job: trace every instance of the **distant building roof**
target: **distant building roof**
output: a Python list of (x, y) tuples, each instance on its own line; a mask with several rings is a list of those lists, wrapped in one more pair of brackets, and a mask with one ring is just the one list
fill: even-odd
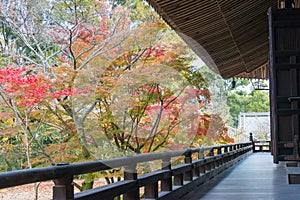
[(247, 133), (251, 133), (250, 132), (259, 134), (262, 133), (266, 134), (270, 134), (270, 114), (269, 112), (265, 112), (257, 113), (253, 112), (255, 113), (240, 113), (239, 118), (238, 129)]

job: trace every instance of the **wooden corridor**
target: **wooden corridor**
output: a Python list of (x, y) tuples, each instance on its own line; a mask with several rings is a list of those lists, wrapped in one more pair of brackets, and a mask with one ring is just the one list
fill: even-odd
[(243, 160), (235, 167), (219, 175), (218, 178), (212, 180), (210, 183), (200, 186), (182, 198), (188, 200), (199, 200), (197, 199), (206, 200), (249, 200), (253, 199), (258, 200), (293, 200), (300, 199), (300, 185), (292, 184), (288, 185), (287, 175), (287, 171), (284, 163), (273, 164), (271, 153), (254, 153)]

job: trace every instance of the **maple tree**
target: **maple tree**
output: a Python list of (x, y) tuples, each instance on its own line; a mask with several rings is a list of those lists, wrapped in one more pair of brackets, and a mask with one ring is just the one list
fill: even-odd
[[(35, 140), (40, 148), (52, 164), (53, 162), (49, 156), (44, 150), (43, 146), (36, 139), (36, 135), (28, 125), (28, 114), (31, 110), (30, 107), (35, 104), (43, 98), (45, 92), (49, 87), (46, 85), (39, 85), (37, 77), (33, 76), (27, 76), (23, 77), (22, 75), (26, 69), (17, 69), (10, 67), (4, 69), (0, 69), (1, 76), (0, 77), (1, 88), (0, 89), (0, 94), (4, 102), (13, 112), (15, 116), (15, 121), (19, 127), (20, 127), (24, 137), (21, 137), (23, 142), (26, 147), (26, 151), (27, 163), (31, 169), (30, 155), (30, 151), (29, 144), (30, 146), (29, 136), (30, 133), (32, 140)], [(25, 107), (23, 109), (19, 109), (20, 105)]]
[[(7, 164), (11, 166), (11, 155), (16, 154), (17, 149), (26, 154), (28, 162), (24, 163), (24, 154), (15, 157), (22, 167), (42, 166), (59, 163), (84, 161), (96, 159), (104, 159), (136, 153), (144, 153), (169, 149), (176, 149), (202, 145), (218, 139), (223, 143), (231, 140), (223, 133), (227, 132), (223, 122), (217, 115), (206, 114), (199, 112), (210, 103), (211, 95), (201, 74), (191, 66), (194, 56), (176, 34), (172, 33), (164, 22), (143, 2), (138, 1), (126, 2), (121, 1), (113, 3), (104, 0), (94, 1), (90, 0), (80, 1), (39, 1), (36, 5), (24, 0), (19, 3), (15, 1), (3, 1), (0, 5), (1, 9), (0, 13), (4, 40), (1, 44), (4, 51), (1, 61), (4, 67), (0, 69), (0, 94), (2, 98), (1, 127), (7, 134), (0, 134), (1, 144), (4, 144), (1, 151)], [(89, 174), (81, 189), (91, 188), (95, 175)], [(210, 130), (211, 123), (218, 124), (218, 130)], [(207, 137), (208, 132), (214, 132), (216, 137)], [(135, 9), (125, 8), (130, 3)]]
[[(0, 90), (0, 95), (2, 98), (5, 109), (2, 113), (2, 119), (8, 118), (8, 119), (13, 117), (13, 123), (10, 131), (18, 132), (15, 126), (19, 126), (24, 136), (22, 140), (25, 140), (27, 158), (29, 167), (31, 167), (29, 151), (30, 151), (29, 146), (32, 141), (34, 141), (38, 149), (42, 151), (44, 155), (51, 164), (57, 163), (51, 158), (49, 150), (37, 139), (40, 135), (40, 129), (44, 128), (43, 124), (45, 120), (46, 111), (42, 108), (46, 105), (53, 103), (53, 98), (60, 98), (63, 96), (79, 93), (82, 91), (76, 91), (73, 89), (66, 88), (59, 91), (54, 91), (50, 80), (41, 75), (32, 75), (26, 74), (29, 70), (25, 68), (13, 68), (11, 65), (6, 68), (0, 69), (0, 81), (1, 85)], [(42, 116), (38, 117), (38, 113), (44, 113)], [(7, 127), (6, 130), (9, 134), (9, 130)], [(31, 139), (31, 142), (27, 141)]]

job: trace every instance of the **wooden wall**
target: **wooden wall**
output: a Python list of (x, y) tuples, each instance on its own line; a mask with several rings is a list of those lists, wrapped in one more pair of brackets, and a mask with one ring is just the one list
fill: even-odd
[(277, 163), (280, 161), (300, 161), (299, 152), (300, 105), (300, 9), (280, 9), (278, 10), (269, 10), (270, 51), (269, 59), (270, 65), (270, 91), (271, 113), (271, 127), (272, 147), (272, 151), (274, 158), (274, 162)]

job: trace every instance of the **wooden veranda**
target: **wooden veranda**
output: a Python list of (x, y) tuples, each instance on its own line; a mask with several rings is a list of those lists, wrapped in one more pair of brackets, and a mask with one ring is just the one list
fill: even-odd
[[(54, 200), (76, 199), (88, 200), (97, 199), (112, 199), (121, 197), (125, 200), (146, 199), (262, 199), (300, 199), (300, 185), (292, 183), (299, 183), (300, 145), (299, 141), (300, 133), (300, 86), (300, 39), (299, 35), (300, 27), (300, 10), (292, 7), (299, 7), (299, 1), (287, 0), (193, 0), (147, 0), (164, 19), (209, 66), (217, 71), (225, 78), (235, 77), (254, 78), (267, 78), (271, 79), (272, 143), (251, 142), (205, 147), (160, 153), (154, 153), (101, 161), (82, 163), (0, 173), (0, 189), (31, 183), (50, 180), (54, 180), (53, 195)], [(122, 181), (75, 194), (73, 180), (77, 175), (124, 167), (124, 175)], [(160, 169), (140, 176), (137, 172), (137, 166), (141, 163), (154, 161), (159, 161), (161, 165)], [(182, 157), (183, 163), (172, 165), (171, 158)], [(268, 8), (270, 21), (268, 24)], [(272, 154), (264, 152), (272, 150)], [(270, 53), (270, 62), (268, 59)]]
[[(290, 167), (286, 167), (286, 163), (273, 164), (270, 152), (270, 143), (257, 141), (244, 143), (188, 149), (177, 151), (159, 153), (155, 153), (119, 158), (108, 160), (56, 166), (36, 169), (31, 169), (0, 173), (0, 189), (10, 187), (31, 183), (44, 181), (53, 180), (55, 184), (53, 188), (53, 200), (102, 200), (113, 199), (117, 197), (121, 197), (125, 200), (148, 199), (181, 199), (185, 200), (212, 199), (216, 200), (233, 199), (258, 199), (271, 200), (276, 199), (285, 200), (296, 199), (300, 198), (300, 184), (288, 184), (288, 180), (287, 172)], [(124, 177), (121, 181), (82, 192), (74, 194), (73, 178), (77, 175), (110, 169), (124, 167)], [(142, 175), (138, 175), (136, 169), (139, 163), (152, 161), (155, 160), (161, 160), (161, 169), (148, 173)], [(182, 164), (172, 165), (170, 161), (176, 157), (183, 157), (184, 161)], [(292, 165), (296, 163), (288, 163)]]
[[(228, 170), (250, 155), (254, 152), (270, 151), (270, 143), (266, 142), (262, 143), (258, 142), (247, 142), (245, 143), (229, 144), (225, 145), (205, 147), (158, 153), (153, 153), (105, 160), (90, 162), (56, 166), (33, 169), (20, 170), (9, 172), (0, 173), (0, 189), (32, 183), (53, 180), (55, 184), (53, 188), (53, 199), (56, 200), (102, 200), (113, 199), (117, 197), (121, 197), (125, 200), (148, 199), (186, 199), (186, 194), (194, 190), (200, 185), (206, 188), (206, 184), (216, 177)], [(74, 194), (74, 188), (73, 179), (77, 175), (101, 171), (121, 167), (124, 169), (124, 177), (121, 181), (89, 190)], [(137, 166), (141, 163), (155, 161), (161, 161), (161, 169), (140, 175), (137, 172)], [(181, 157), (185, 161), (176, 165), (172, 164), (171, 159)], [(143, 193), (140, 192), (143, 187)]]
[(255, 153), (240, 162), (240, 164), (224, 173), (214, 180), (207, 184), (200, 186), (190, 193), (183, 197), (183, 199), (196, 200), (247, 200), (251, 199), (272, 200), (285, 200), (300, 199), (300, 186), (295, 184), (288, 184), (287, 173), (287, 168), (283, 163), (277, 164), (272, 164), (272, 157), (270, 153)]

